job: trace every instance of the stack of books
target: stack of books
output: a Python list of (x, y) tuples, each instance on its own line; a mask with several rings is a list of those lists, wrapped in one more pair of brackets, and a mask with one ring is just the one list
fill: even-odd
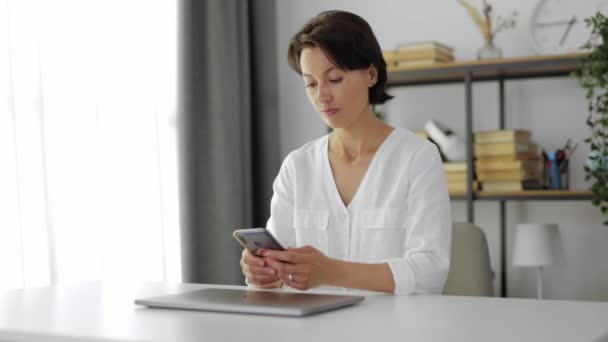
[(398, 46), (396, 50), (387, 50), (383, 51), (384, 58), (387, 64), (387, 71), (394, 71), (419, 68), (452, 62), (454, 61), (453, 48), (444, 44), (433, 41), (403, 44)]
[(415, 131), (414, 133), (421, 138), (427, 140), (429, 139), (429, 136), (427, 132), (423, 131)]
[[(448, 190), (451, 195), (455, 195), (465, 193), (467, 190), (467, 162), (445, 162), (443, 164), (448, 184)], [(472, 186), (473, 184), (473, 191), (479, 190), (478, 182), (474, 180)]]
[(530, 131), (522, 130), (500, 130), (496, 131), (480, 132), (475, 133), (474, 155), (476, 159), (475, 166), (477, 178), (481, 183), (482, 191), (519, 191), (529, 189), (538, 189), (542, 187), (542, 162), (537, 144), (532, 141)]

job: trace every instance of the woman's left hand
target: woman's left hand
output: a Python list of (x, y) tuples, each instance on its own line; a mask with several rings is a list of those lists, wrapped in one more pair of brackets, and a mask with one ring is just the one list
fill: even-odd
[(286, 251), (266, 250), (261, 254), (267, 262), (269, 266), (275, 269), (279, 278), (284, 281), (287, 286), (301, 290), (306, 290), (328, 284), (330, 280), (332, 259), (328, 257), (313, 247), (308, 246), (297, 248), (290, 248)]

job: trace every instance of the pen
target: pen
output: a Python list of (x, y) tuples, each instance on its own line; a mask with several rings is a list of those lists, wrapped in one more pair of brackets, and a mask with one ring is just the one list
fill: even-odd
[(570, 155), (572, 155), (576, 149), (578, 145), (578, 143), (576, 143), (572, 148), (568, 148), (566, 151), (566, 158), (569, 159)]
[(571, 139), (572, 138), (568, 138), (564, 147), (562, 150), (565, 150), (569, 148), (570, 147)]

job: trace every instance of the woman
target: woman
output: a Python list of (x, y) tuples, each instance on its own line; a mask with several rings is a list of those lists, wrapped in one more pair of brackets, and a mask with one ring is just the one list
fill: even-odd
[(332, 133), (308, 143), (287, 156), (273, 185), (274, 194), (271, 203), (271, 216), (266, 227), (287, 246), (298, 246), (284, 251), (264, 251), (255, 256), (244, 249), (240, 264), (249, 284), (262, 288), (276, 288), (285, 285), (302, 290), (324, 285), (401, 294), (441, 294), (448, 273), (451, 235), (451, 214), (446, 182), (439, 153), (433, 144), (404, 129), (391, 127), (375, 117), (370, 105), (383, 103), (391, 98), (384, 90), (387, 74), (380, 47), (368, 23), (357, 15), (340, 11), (327, 11), (310, 20), (291, 40), (288, 52), (289, 65), (303, 77), (307, 95), (322, 119), (333, 129)]

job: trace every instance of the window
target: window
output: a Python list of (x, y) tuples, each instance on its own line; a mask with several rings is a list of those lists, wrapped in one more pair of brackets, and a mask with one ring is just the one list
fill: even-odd
[(146, 281), (181, 281), (178, 214), (176, 123), (177, 2), (173, 1), (149, 0), (56, 0), (0, 0), (0, 271), (0, 289), (25, 287), (93, 280)]

